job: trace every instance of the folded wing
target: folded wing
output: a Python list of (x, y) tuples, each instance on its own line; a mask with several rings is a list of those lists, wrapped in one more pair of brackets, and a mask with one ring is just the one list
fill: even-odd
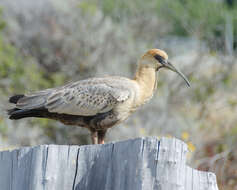
[(50, 89), (32, 94), (26, 95), (17, 102), (16, 108), (23, 109), (38, 109), (44, 107), (50, 112), (67, 114), (74, 115), (88, 116), (95, 115), (98, 113), (103, 113), (108, 111), (114, 108), (118, 104), (128, 99), (129, 97), (129, 90), (122, 88), (117, 87), (113, 87), (113, 85), (108, 85), (108, 81), (105, 82), (98, 80), (96, 82), (84, 80), (84, 81), (75, 82), (59, 88), (54, 89)]

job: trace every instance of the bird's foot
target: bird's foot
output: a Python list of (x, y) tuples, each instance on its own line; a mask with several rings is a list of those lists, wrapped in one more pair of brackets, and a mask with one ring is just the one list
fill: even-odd
[(98, 135), (97, 131), (91, 131), (91, 134), (92, 144), (98, 144)]
[(95, 131), (97, 130), (91, 130), (91, 134), (92, 144), (104, 144), (104, 140), (105, 136), (107, 130), (101, 130)]
[(98, 144), (104, 144), (104, 140), (107, 130), (106, 129), (104, 130), (99, 130), (98, 133)]

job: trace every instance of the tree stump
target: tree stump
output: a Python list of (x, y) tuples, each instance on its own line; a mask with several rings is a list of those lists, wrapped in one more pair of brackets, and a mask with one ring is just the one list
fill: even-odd
[(118, 142), (114, 142), (102, 145), (69, 146), (65, 145), (42, 145), (34, 147), (27, 147), (14, 150), (0, 152), (0, 189), (3, 190), (218, 190), (215, 174), (208, 172), (198, 171), (185, 165), (186, 162), (187, 146), (184, 142), (176, 139), (164, 138), (158, 139), (154, 137), (140, 138)]

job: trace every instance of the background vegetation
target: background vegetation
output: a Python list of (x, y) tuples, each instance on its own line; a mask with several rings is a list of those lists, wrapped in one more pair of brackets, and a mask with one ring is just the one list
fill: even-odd
[(118, 1), (104, 0), (67, 0), (41, 0), (37, 1), (23, 0), (0, 0), (0, 111), (0, 145), (1, 149), (26, 145), (33, 145), (46, 143), (67, 144), (89, 144), (88, 131), (77, 127), (69, 127), (53, 121), (41, 119), (27, 119), (19, 121), (10, 121), (7, 117), (4, 110), (10, 106), (7, 102), (8, 97), (13, 94), (28, 92), (56, 86), (72, 81), (93, 76), (114, 75), (133, 76), (137, 60), (148, 48), (159, 48), (167, 51), (172, 62), (188, 76), (192, 84), (191, 88), (187, 88), (181, 79), (171, 72), (159, 72), (158, 90), (151, 103), (145, 106), (136, 113), (125, 123), (113, 128), (108, 133), (106, 141), (126, 139), (141, 136), (174, 136), (187, 142), (190, 149), (190, 164), (200, 169), (216, 172), (221, 189), (237, 189), (237, 85), (237, 2), (233, 0), (168, 0), (164, 1), (122, 0)]

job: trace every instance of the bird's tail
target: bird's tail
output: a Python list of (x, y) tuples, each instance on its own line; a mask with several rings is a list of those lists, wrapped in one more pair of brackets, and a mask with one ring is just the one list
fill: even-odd
[(9, 119), (14, 120), (16, 120), (28, 117), (44, 117), (43, 112), (43, 110), (38, 109), (32, 110), (34, 109), (30, 110), (27, 110), (15, 108), (8, 110)]
[(9, 102), (12, 103), (17, 104), (18, 100), (24, 97), (24, 95), (22, 94), (18, 95), (11, 96), (9, 99)]
[[(28, 105), (28, 104), (27, 105), (28, 108), (20, 108), (16, 107), (12, 109), (7, 110), (8, 116), (9, 114), (9, 119), (15, 120), (24, 118), (29, 117), (44, 117), (44, 113), (45, 109), (46, 108), (37, 106), (35, 108), (33, 105), (31, 109)], [(22, 95), (15, 95), (9, 98), (9, 102), (15, 104), (17, 104), (21, 99), (23, 102), (25, 98), (27, 103), (30, 102), (29, 101), (29, 100), (32, 101), (32, 98), (30, 99), (24, 95), (20, 94)]]

